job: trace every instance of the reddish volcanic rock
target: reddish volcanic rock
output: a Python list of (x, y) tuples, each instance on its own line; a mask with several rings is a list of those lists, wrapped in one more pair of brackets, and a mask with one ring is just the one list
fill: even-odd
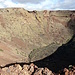
[(65, 68), (61, 71), (60, 69), (60, 73), (53, 73), (52, 71), (45, 67), (46, 68), (41, 68), (37, 67), (35, 68), (36, 65), (35, 65), (32, 63), (29, 65), (24, 64), (23, 67), (20, 65), (19, 64), (11, 65), (8, 67), (0, 68), (0, 75), (75, 75), (75, 67), (74, 69), (75, 66), (70, 67), (66, 68)]
[(23, 65), (23, 67), (22, 67), (18, 64), (12, 65), (8, 67), (3, 67), (5, 68), (0, 69), (0, 75), (40, 75), (38, 74), (43, 75), (53, 75), (52, 71), (48, 70), (50, 69), (44, 68), (46, 69), (42, 68), (37, 68), (39, 67), (35, 68), (37, 66), (33, 64), (33, 63), (29, 65)]

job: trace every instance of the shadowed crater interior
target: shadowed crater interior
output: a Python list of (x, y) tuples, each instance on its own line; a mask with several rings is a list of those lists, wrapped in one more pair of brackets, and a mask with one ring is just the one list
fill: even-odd
[(34, 62), (34, 64), (38, 66), (39, 67), (47, 67), (54, 72), (58, 72), (60, 70), (64, 69), (64, 68), (69, 66), (70, 65), (75, 65), (75, 34), (72, 39), (66, 44), (63, 45), (56, 50), (56, 52), (42, 60)]

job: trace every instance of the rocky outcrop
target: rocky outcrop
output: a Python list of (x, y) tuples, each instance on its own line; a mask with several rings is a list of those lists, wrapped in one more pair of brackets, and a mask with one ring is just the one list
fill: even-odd
[(41, 11), (28, 11), (22, 8), (9, 8), (5, 9), (0, 9), (0, 66), (3, 66), (10, 63), (21, 62), (31, 62), (42, 59), (50, 55), (56, 51), (58, 47), (62, 45), (63, 44), (67, 43), (72, 37), (74, 33), (75, 21), (75, 14), (74, 16), (75, 12), (73, 11), (45, 11), (47, 10)]
[(69, 67), (67, 68), (61, 69), (63, 70), (58, 70), (60, 71), (56, 73), (54, 72), (53, 72), (47, 68), (46, 67), (44, 68), (40, 68), (35, 65), (32, 63), (29, 65), (25, 64), (22, 66), (19, 64), (15, 64), (8, 67), (6, 67), (0, 68), (0, 75), (75, 75), (75, 66), (69, 65)]
[(51, 72), (53, 71), (51, 71), (47, 68), (46, 67), (44, 68), (39, 68), (35, 65), (33, 63), (29, 65), (24, 64), (22, 68), (22, 66), (18, 64), (12, 65), (8, 67), (2, 68), (0, 70), (0, 74), (3, 75), (55, 75)]

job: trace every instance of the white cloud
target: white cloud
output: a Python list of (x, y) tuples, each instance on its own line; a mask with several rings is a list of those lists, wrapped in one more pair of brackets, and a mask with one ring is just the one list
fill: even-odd
[(5, 7), (3, 8), (8, 7), (22, 7), (28, 10), (43, 10), (48, 9), (46, 10), (51, 10), (56, 9), (54, 10), (61, 9), (59, 10), (64, 9), (62, 10), (66, 9), (70, 10), (71, 9), (75, 9), (75, 1), (73, 0), (0, 0), (0, 8), (1, 8)]
[(4, 0), (0, 0), (0, 2), (4, 2)]
[(70, 10), (71, 9), (75, 9), (75, 1), (73, 0), (64, 0), (64, 1), (57, 4), (54, 8), (56, 7), (58, 9), (65, 9)]
[[(22, 4), (26, 3), (37, 3), (35, 4), (40, 3), (40, 0), (11, 0), (14, 2), (24, 3)], [(44, 1), (46, 0), (41, 0), (41, 2)]]
[(3, 6), (4, 5), (0, 4), (0, 8), (3, 8)]

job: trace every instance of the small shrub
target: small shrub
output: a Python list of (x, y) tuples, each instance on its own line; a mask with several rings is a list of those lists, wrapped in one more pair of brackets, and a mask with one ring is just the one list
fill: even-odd
[(36, 49), (33, 49), (34, 52)]
[(4, 52), (2, 51), (4, 50), (0, 49), (1, 52)]

